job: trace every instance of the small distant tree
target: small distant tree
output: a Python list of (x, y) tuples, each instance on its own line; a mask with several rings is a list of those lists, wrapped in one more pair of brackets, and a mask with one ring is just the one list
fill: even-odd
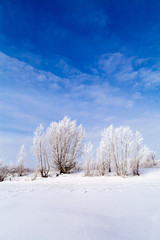
[(25, 165), (26, 154), (27, 154), (25, 150), (25, 146), (23, 144), (20, 148), (17, 158), (17, 164), (18, 176), (23, 176), (24, 172), (25, 172), (25, 168), (24, 163)]
[(85, 172), (85, 176), (91, 176), (92, 174), (92, 172), (93, 168), (92, 170), (93, 160), (93, 145), (90, 143), (86, 144), (84, 146), (83, 154), (83, 158), (85, 162), (84, 170)]
[(156, 152), (153, 151), (148, 148), (149, 147), (144, 146), (142, 149), (142, 158), (143, 160), (140, 164), (141, 167), (149, 168), (157, 166), (156, 165), (156, 160), (155, 162), (156, 156)]
[(13, 177), (15, 174), (16, 172), (17, 174), (17, 168), (14, 163), (10, 161), (7, 168), (8, 168), (9, 172), (9, 175)]
[(151, 150), (150, 157), (152, 164), (153, 167), (156, 166), (156, 162), (157, 154), (155, 151)]
[(49, 145), (51, 161), (51, 163), (60, 174), (63, 173), (69, 173), (75, 168), (77, 164), (77, 160), (82, 156), (83, 150), (83, 141), (85, 134), (85, 132), (82, 126), (83, 125), (77, 126), (76, 125), (76, 121), (71, 121), (69, 117), (64, 117), (64, 119), (57, 123), (58, 122), (52, 122), (47, 130), (47, 138)]
[(97, 149), (96, 158), (97, 162), (96, 160), (96, 175), (100, 175), (103, 176), (107, 173), (110, 171), (107, 171), (111, 168), (108, 165), (108, 152), (104, 151), (107, 149), (104, 149), (103, 141), (101, 141), (100, 144), (99, 148)]
[(37, 158), (39, 166), (39, 170), (41, 174), (42, 177), (48, 177), (49, 172), (50, 168), (48, 157), (47, 140), (45, 134), (43, 132), (44, 128), (42, 124), (41, 123), (34, 133), (33, 143), (32, 150), (35, 157)]

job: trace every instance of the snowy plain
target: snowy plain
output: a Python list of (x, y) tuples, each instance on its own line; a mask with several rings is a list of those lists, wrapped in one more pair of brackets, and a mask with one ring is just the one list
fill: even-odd
[(0, 239), (5, 240), (85, 240), (160, 240), (160, 169), (146, 169), (141, 171), (141, 175), (136, 177), (128, 177), (124, 178), (115, 176), (93, 177), (82, 177), (80, 173), (44, 179), (38, 178), (34, 181), (31, 181), (30, 177), (24, 177), (18, 178), (12, 181), (5, 181), (0, 183)]

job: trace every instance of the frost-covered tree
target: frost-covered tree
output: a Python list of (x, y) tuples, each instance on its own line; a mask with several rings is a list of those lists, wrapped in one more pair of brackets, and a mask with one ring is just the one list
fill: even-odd
[(107, 172), (111, 172), (111, 168), (115, 168), (114, 169), (117, 175), (127, 175), (128, 173), (129, 163), (131, 150), (133, 143), (133, 135), (132, 131), (129, 127), (125, 126), (121, 126), (117, 128), (114, 128), (112, 124), (111, 126), (110, 126), (102, 132), (102, 137), (98, 151), (99, 167), (101, 170), (101, 174), (103, 175)]
[(93, 145), (90, 143), (84, 145), (83, 155), (83, 159), (85, 162), (84, 170), (85, 172), (85, 176), (91, 176), (92, 174), (92, 172), (93, 168), (92, 170), (93, 160)]
[(44, 129), (43, 125), (41, 123), (40, 125), (36, 130), (34, 133), (33, 143), (32, 150), (35, 157), (37, 158), (39, 166), (39, 170), (41, 174), (42, 177), (48, 177), (49, 171), (50, 169), (48, 157), (47, 140), (45, 135), (43, 131)]
[(112, 164), (114, 157), (114, 129), (112, 124), (109, 128), (105, 129), (104, 130), (102, 133), (102, 139), (101, 139), (99, 147), (97, 151), (97, 164), (100, 174), (100, 175), (104, 175), (106, 173), (111, 172)]
[(156, 166), (156, 162), (157, 154), (155, 151), (151, 150), (150, 155), (150, 159), (152, 163), (152, 167)]
[(106, 149), (103, 144), (105, 142), (101, 141), (100, 144), (99, 148), (97, 149), (96, 158), (97, 162), (96, 160), (96, 169), (97, 175), (102, 175), (102, 176), (109, 172), (111, 172), (111, 164), (110, 166), (111, 161), (109, 164), (109, 153)]
[(26, 154), (25, 146), (23, 144), (20, 148), (17, 158), (17, 165), (18, 175), (21, 176), (22, 176), (25, 170), (25, 165), (24, 167), (26, 156), (27, 152)]
[(133, 144), (133, 134), (131, 128), (127, 126), (121, 126), (117, 128), (116, 128), (115, 132), (116, 136), (116, 142), (117, 146), (116, 151), (117, 158), (119, 159), (118, 164), (119, 162), (118, 170), (119, 168), (119, 174), (125, 176), (128, 174), (129, 170), (130, 161), (132, 148)]
[(142, 158), (142, 162), (140, 162), (140, 166), (142, 167), (149, 168), (156, 166), (156, 160), (155, 162), (156, 156), (156, 152), (153, 151), (148, 148), (149, 147), (144, 146), (141, 151)]
[(118, 150), (119, 152), (118, 139), (117, 132), (113, 125), (111, 125), (106, 129), (104, 129), (104, 132), (102, 134), (102, 141), (104, 142), (104, 146), (105, 144), (107, 145), (105, 151), (106, 151), (105, 155), (109, 155), (107, 156), (109, 164), (109, 169), (111, 169), (111, 165), (112, 165), (117, 175), (120, 175), (119, 163), (119, 159)]
[(136, 130), (135, 136), (133, 150), (134, 157), (133, 161), (132, 168), (133, 175), (139, 175), (139, 172), (140, 162), (143, 156), (144, 151), (144, 147), (142, 143), (143, 143), (143, 138), (141, 134), (137, 131)]
[(85, 132), (82, 126), (83, 125), (77, 126), (76, 125), (76, 121), (71, 121), (69, 117), (64, 117), (64, 119), (59, 122), (52, 122), (47, 130), (47, 138), (49, 145), (51, 161), (52, 165), (58, 170), (60, 174), (63, 173), (69, 173), (76, 167), (77, 163), (77, 161), (81, 156), (83, 152), (83, 141), (85, 134)]

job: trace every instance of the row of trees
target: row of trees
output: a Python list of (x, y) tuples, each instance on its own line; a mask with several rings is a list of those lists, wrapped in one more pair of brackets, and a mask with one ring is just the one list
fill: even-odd
[(155, 165), (156, 153), (152, 151), (147, 147), (143, 143), (143, 139), (142, 135), (138, 132), (134, 134), (130, 127), (126, 126), (121, 126), (116, 128), (112, 125), (103, 131), (102, 136), (99, 147), (98, 147), (96, 155), (96, 159), (93, 158), (93, 148), (92, 144), (85, 145), (85, 154), (84, 158), (86, 163), (85, 166), (85, 175), (104, 175), (113, 172), (117, 175), (125, 176), (131, 174), (135, 175), (139, 175), (139, 167), (151, 167)]
[(76, 121), (72, 121), (67, 117), (66, 117), (59, 122), (52, 122), (45, 133), (42, 124), (37, 128), (34, 134), (32, 150), (39, 163), (39, 167), (42, 177), (47, 177), (51, 167), (53, 167), (60, 173), (69, 173), (76, 168), (79, 159), (82, 158), (85, 163), (85, 167), (84, 168), (86, 176), (95, 175), (104, 175), (112, 172), (116, 174), (125, 176), (129, 174), (139, 175), (139, 167), (143, 165), (149, 167), (154, 166), (156, 154), (143, 144), (143, 139), (139, 131), (134, 134), (130, 127), (126, 126), (121, 126), (115, 129), (112, 125), (103, 131), (100, 143), (95, 155), (93, 151), (93, 145), (90, 143), (86, 145), (84, 141), (85, 132), (82, 125), (76, 127)]
[[(38, 169), (40, 172), (42, 177), (48, 177), (51, 168), (54, 168), (59, 174), (64, 173), (71, 173), (77, 166), (80, 159), (81, 159), (85, 162), (84, 171), (86, 176), (110, 174), (111, 172), (116, 174), (125, 176), (129, 174), (139, 175), (139, 166), (151, 167), (155, 165), (155, 160), (156, 154), (143, 144), (143, 139), (139, 131), (134, 134), (130, 127), (126, 126), (121, 126), (116, 128), (112, 125), (105, 129), (104, 129), (100, 143), (96, 153), (93, 151), (93, 147), (92, 143), (84, 144), (85, 131), (82, 125), (77, 126), (76, 121), (71, 121), (69, 117), (64, 117), (64, 119), (58, 122), (52, 122), (45, 133), (44, 128), (42, 124), (35, 130), (33, 140), (32, 152), (38, 162)], [(19, 151), (16, 165), (7, 167), (0, 162), (0, 182), (10, 173), (14, 174), (17, 173), (20, 177), (28, 170), (24, 165), (26, 156), (26, 152), (23, 144)]]

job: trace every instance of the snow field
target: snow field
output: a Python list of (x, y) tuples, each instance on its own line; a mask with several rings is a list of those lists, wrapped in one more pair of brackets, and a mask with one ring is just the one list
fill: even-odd
[(126, 178), (118, 177), (83, 177), (79, 174), (67, 175), (60, 176), (57, 178), (38, 179), (34, 181), (25, 181), (28, 177), (23, 177), (13, 181), (7, 181), (0, 183), (0, 239), (7, 240), (39, 240), (43, 239), (52, 240), (72, 240), (118, 240), (159, 240), (160, 232), (159, 223), (160, 225), (160, 169), (144, 170), (140, 177), (130, 177)]

